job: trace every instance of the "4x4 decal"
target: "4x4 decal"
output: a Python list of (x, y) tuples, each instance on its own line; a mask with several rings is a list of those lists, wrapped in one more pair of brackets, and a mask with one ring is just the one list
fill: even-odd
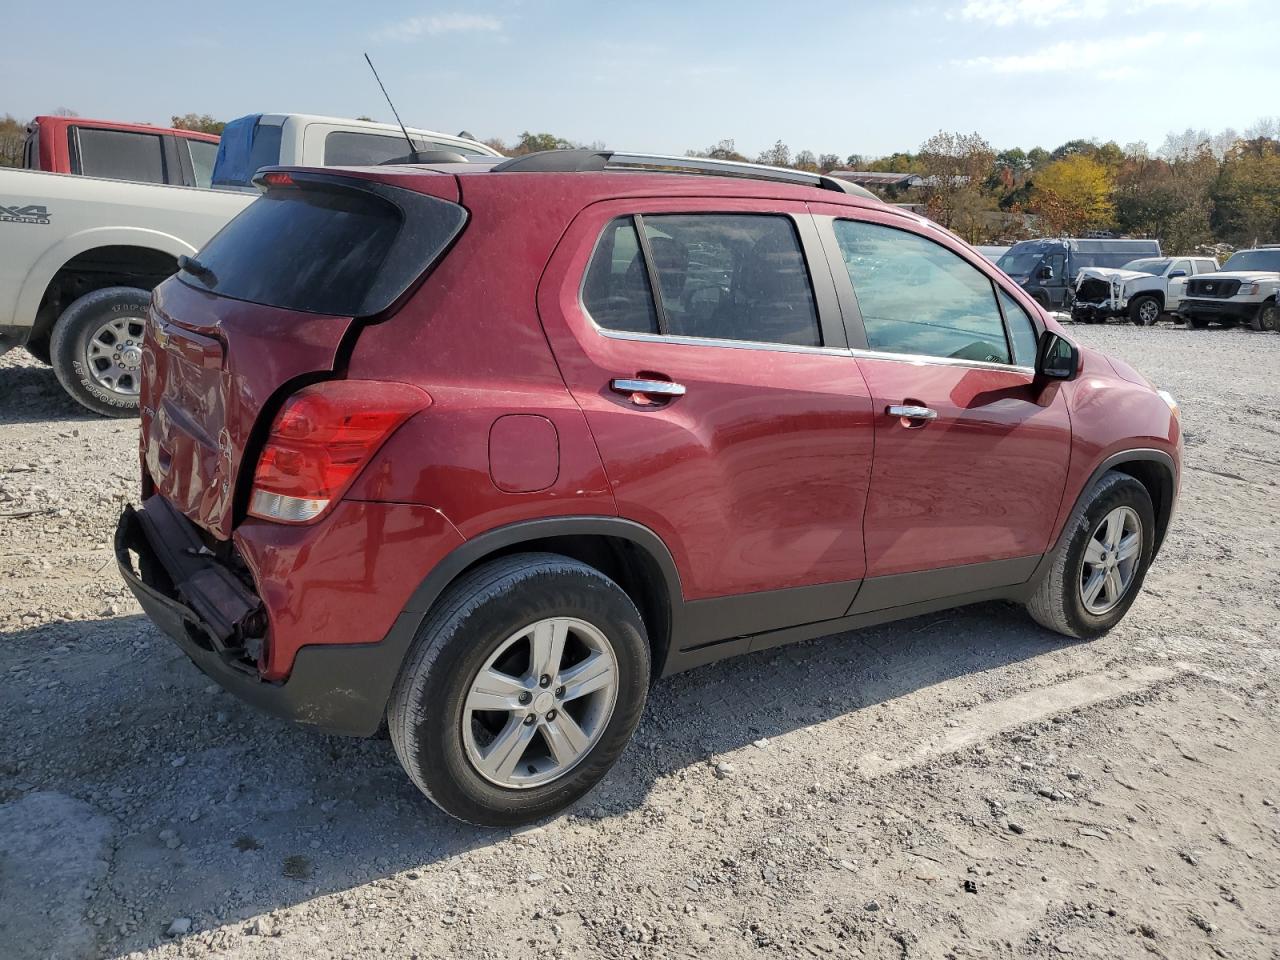
[(0, 204), (0, 222), (28, 223), (48, 225), (50, 221), (50, 216), (46, 207), (42, 205), (10, 206)]

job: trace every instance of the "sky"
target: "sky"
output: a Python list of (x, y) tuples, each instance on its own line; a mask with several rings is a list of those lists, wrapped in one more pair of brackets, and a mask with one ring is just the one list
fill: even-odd
[(407, 125), (514, 141), (524, 129), (629, 150), (678, 154), (731, 137), (750, 156), (782, 139), (794, 150), (873, 156), (914, 149), (938, 130), (977, 131), (996, 147), (1054, 147), (1075, 137), (1159, 145), (1171, 130), (1246, 128), (1262, 116), (1280, 114), (1280, 0), (856, 0), (808, 5), (750, 0), (643, 0), (625, 3), (569, 0), (338, 3), (223, 0), (215, 5), (61, 0), (11, 5), (3, 17), (9, 41), (45, 37), (40, 43), (10, 42), (0, 63), (0, 111), (23, 118), (65, 107), (87, 117), (168, 124), (170, 116), (194, 111), (228, 119), (250, 113), (294, 112), (393, 119), (361, 55), (369, 52)]

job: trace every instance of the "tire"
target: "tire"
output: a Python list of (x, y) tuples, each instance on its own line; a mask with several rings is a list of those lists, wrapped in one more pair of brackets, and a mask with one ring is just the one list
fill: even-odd
[(1280, 332), (1280, 307), (1275, 303), (1264, 303), (1251, 322), (1252, 329), (1259, 331)]
[(1129, 316), (1134, 324), (1140, 326), (1153, 326), (1158, 322), (1161, 312), (1161, 305), (1158, 297), (1147, 295), (1140, 295), (1129, 302)]
[(1203, 317), (1192, 314), (1186, 316), (1186, 324), (1189, 329), (1204, 329), (1208, 327), (1209, 321)]
[[(414, 784), (445, 813), (472, 824), (495, 827), (520, 826), (561, 811), (582, 797), (606, 775), (623, 751), (641, 717), (650, 679), (650, 651), (644, 624), (633, 602), (617, 584), (594, 568), (554, 553), (514, 555), (483, 564), (465, 575), (442, 595), (421, 627), (393, 689), (388, 708), (388, 727), (395, 752)], [(563, 647), (568, 667), (561, 666), (566, 685), (541, 683), (529, 673), (535, 649), (526, 631), (553, 618), (573, 626)], [(533, 698), (527, 706), (471, 711), (481, 668), (523, 678), (524, 687), (498, 687), (504, 697), (514, 688)], [(571, 694), (557, 703), (579, 662), (570, 661), (578, 646), (615, 670), (613, 695), (602, 689), (574, 700)], [(537, 717), (512, 769), (481, 772), (480, 738), (487, 736), (490, 755), (502, 737), (521, 733), (522, 715)], [(558, 705), (588, 739), (575, 760), (562, 765), (552, 749), (551, 729)], [(493, 658), (506, 650), (519, 661), (517, 667)], [(581, 703), (583, 711), (572, 717), (570, 703)], [(511, 785), (515, 777), (527, 777), (529, 782)]]
[(1051, 306), (1048, 296), (1042, 293), (1037, 293), (1032, 295), (1034, 300), (1041, 308), (1047, 312), (1051, 311)]
[[(126, 417), (137, 415), (141, 374), (141, 340), (150, 299), (149, 291), (128, 287), (109, 287), (86, 294), (69, 305), (54, 325), (50, 342), (51, 362), (60, 384), (80, 404), (93, 412), (107, 416)], [(116, 345), (126, 348), (114, 355), (111, 350)]]
[[(1152, 556), (1155, 533), (1155, 517), (1150, 495), (1142, 484), (1131, 476), (1113, 471), (1105, 474), (1079, 502), (1065, 525), (1049, 569), (1027, 604), (1030, 615), (1044, 627), (1072, 638), (1091, 639), (1106, 633), (1124, 617), (1140, 589)], [(1085, 587), (1099, 568), (1086, 571), (1086, 555), (1100, 525), (1116, 511), (1122, 513), (1127, 533), (1130, 519), (1137, 525), (1141, 535), (1126, 582), (1123, 563), (1115, 569), (1123, 587), (1106, 609), (1090, 609), (1084, 597)], [(1106, 594), (1110, 584), (1104, 584), (1103, 592), (1096, 594), (1095, 604), (1109, 599)]]

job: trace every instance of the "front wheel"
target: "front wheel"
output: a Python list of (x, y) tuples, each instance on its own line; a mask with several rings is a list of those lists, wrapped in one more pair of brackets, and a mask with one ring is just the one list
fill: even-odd
[(1160, 302), (1154, 296), (1140, 296), (1133, 299), (1129, 305), (1129, 312), (1130, 318), (1135, 325), (1151, 327), (1157, 323), (1161, 312)]
[(1280, 331), (1280, 307), (1273, 303), (1268, 303), (1262, 305), (1251, 324), (1254, 330), (1276, 332)]
[(65, 390), (84, 407), (105, 416), (126, 417), (135, 415), (138, 409), (142, 370), (142, 344), (150, 298), (149, 291), (128, 287), (110, 287), (91, 292), (74, 301), (61, 315), (54, 326), (49, 346), (50, 357), (55, 374)]
[(1080, 500), (1064, 528), (1049, 570), (1027, 605), (1030, 615), (1043, 626), (1070, 637), (1090, 639), (1107, 632), (1124, 617), (1140, 588), (1154, 551), (1155, 521), (1151, 497), (1141, 482), (1125, 473), (1109, 472)]
[(619, 758), (639, 720), (646, 698), (650, 672), (649, 648), (643, 621), (625, 591), (598, 570), (560, 555), (543, 553), (509, 556), (478, 567), (446, 590), (421, 628), (393, 690), (387, 714), (393, 747), (410, 778), (442, 811), (467, 822), (494, 827), (520, 826), (565, 809), (597, 784)]

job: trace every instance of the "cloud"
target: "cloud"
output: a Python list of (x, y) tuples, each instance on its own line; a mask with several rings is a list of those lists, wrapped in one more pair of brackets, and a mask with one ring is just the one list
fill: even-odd
[(957, 66), (1003, 74), (1024, 74), (1062, 72), (1094, 69), (1102, 79), (1119, 79), (1136, 75), (1139, 69), (1133, 64), (1125, 62), (1127, 57), (1156, 47), (1166, 51), (1172, 48), (1185, 49), (1200, 45), (1205, 40), (1204, 33), (1194, 32), (1173, 36), (1162, 31), (1139, 35), (1107, 37), (1101, 39), (1067, 40), (1024, 53), (998, 56), (984, 56), (952, 61)]
[(1070, 21), (1099, 20), (1158, 12), (1172, 13), (1223, 6), (1227, 4), (1242, 5), (1252, 0), (964, 0), (958, 11), (949, 15), (953, 18), (1003, 27), (1025, 24), (1043, 26)]
[(376, 39), (411, 41), (425, 36), (430, 37), (453, 33), (497, 33), (503, 30), (503, 21), (490, 15), (451, 13), (425, 16), (415, 16), (384, 27), (375, 34)]

